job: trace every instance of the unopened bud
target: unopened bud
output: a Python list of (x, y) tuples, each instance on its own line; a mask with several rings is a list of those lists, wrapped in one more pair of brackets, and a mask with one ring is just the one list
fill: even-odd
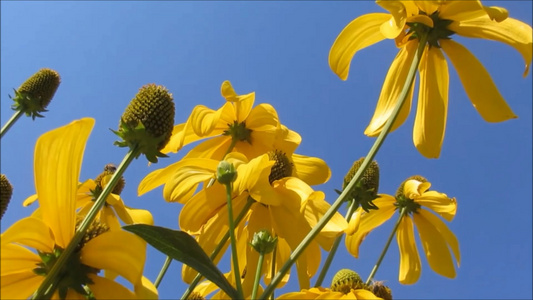
[(217, 167), (216, 176), (218, 182), (222, 184), (229, 184), (235, 181), (237, 177), (237, 172), (233, 164), (227, 161), (220, 161), (220, 162)]
[(268, 230), (261, 230), (259, 231), (254, 233), (252, 240), (250, 244), (258, 253), (262, 254), (266, 254), (270, 253), (274, 250), (277, 243), (277, 237), (273, 237)]

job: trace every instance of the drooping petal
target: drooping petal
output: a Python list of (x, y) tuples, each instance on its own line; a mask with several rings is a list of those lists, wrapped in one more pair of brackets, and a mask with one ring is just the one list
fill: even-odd
[(276, 192), (273, 188), (269, 181), (269, 177), (272, 165), (276, 162), (269, 160), (267, 153), (263, 155), (251, 160), (248, 164), (239, 166), (237, 179), (234, 184), (236, 191), (241, 194), (247, 191), (253, 199), (266, 205), (280, 205), (281, 201)]
[(491, 6), (490, 7), (484, 6), (483, 8), (487, 13), (491, 19), (492, 20), (496, 20), (494, 21), (500, 22), (508, 18), (509, 14), (507, 10), (503, 7)]
[[(101, 209), (100, 214), (100, 218), (102, 219), (103, 223), (107, 224), (109, 226), (110, 230), (121, 230), (121, 225), (116, 214), (114, 212), (112, 207), (110, 206), (105, 206)], [(127, 214), (123, 214), (121, 218), (126, 224), (132, 224), (131, 219)], [(116, 211), (117, 211), (117, 215), (120, 210), (121, 209), (116, 209), (119, 206), (114, 206)]]
[(419, 68), (420, 78), (420, 85), (418, 99), (417, 111), (414, 124), (413, 139), (415, 145), (419, 152), (427, 158), (438, 158), (440, 154), (442, 144), (444, 137), (446, 125), (448, 105), (448, 92), (449, 82), (448, 67), (445, 59), (440, 49), (426, 46)]
[(331, 175), (331, 172), (326, 162), (319, 158), (306, 156), (297, 154), (292, 154), (293, 168), (293, 176), (299, 178), (305, 182), (310, 185), (317, 185), (322, 184), (328, 181)]
[(385, 13), (371, 13), (359, 17), (350, 22), (341, 32), (332, 45), (329, 55), (329, 65), (333, 72), (339, 76), (342, 80), (346, 80), (348, 76), (351, 61), (356, 52), (385, 39), (379, 29), (380, 25), (389, 20), (390, 15)]
[(136, 295), (125, 287), (120, 284), (116, 282), (103, 277), (97, 276), (93, 274), (89, 274), (89, 278), (94, 282), (88, 285), (94, 295), (95, 299), (137, 299)]
[(430, 213), (420, 209), (418, 214), (413, 214), (413, 218), (417, 228), (429, 265), (436, 273), (449, 278), (455, 278), (456, 274), (452, 258), (446, 242), (432, 223), (425, 219), (425, 216)]
[(95, 121), (90, 118), (84, 118), (43, 134), (37, 141), (35, 148), (34, 169), (35, 183), (44, 222), (49, 225), (54, 234), (57, 245), (63, 248), (67, 246), (74, 233), (76, 220), (75, 214), (78, 180), (84, 151), (86, 143)]
[(455, 198), (449, 198), (446, 194), (433, 191), (428, 191), (421, 196), (416, 199), (415, 202), (432, 210), (437, 213), (441, 216), (448, 221), (452, 221), (456, 213), (457, 207), (457, 202)]
[(143, 224), (152, 225), (154, 224), (153, 217), (149, 210), (133, 208), (126, 206), (124, 206), (125, 210), (127, 213), (131, 218), (133, 222), (133, 224)]
[(414, 2), (418, 8), (424, 12), (425, 12), (425, 14), (429, 16), (430, 15), (440, 8), (440, 4), (436, 1), (416, 0)]
[(533, 51), (533, 34), (531, 26), (518, 20), (512, 18), (508, 18), (500, 22), (494, 21), (487, 15), (483, 15), (476, 18), (468, 19), (457, 22), (453, 22), (447, 28), (462, 36), (474, 38), (479, 38), (497, 41), (504, 43), (516, 49), (522, 56), (525, 62), (525, 69), (523, 76), (527, 76), (532, 59)]
[(28, 271), (15, 274), (11, 274), (4, 276), (2, 275), (0, 278), (0, 299), (27, 299), (37, 290), (44, 279), (44, 276), (40, 276), (35, 274), (32, 270), (28, 270)]
[[(369, 124), (364, 133), (369, 136), (377, 136), (382, 130), (398, 102), (398, 98), (407, 79), (408, 71), (408, 67), (412, 61), (418, 45), (416, 40), (412, 40), (402, 47), (390, 67), (386, 76), (374, 114)], [(390, 131), (392, 131), (398, 128), (406, 119), (410, 111), (414, 84), (414, 80), (405, 102), (402, 106), (398, 115)]]
[(461, 45), (451, 40), (441, 40), (440, 45), (454, 66), (457, 72), (465, 90), (470, 100), (478, 112), (486, 122), (500, 122), (517, 117), (513, 112), (501, 95), (497, 88), (493, 82), (489, 73), (471, 52)]
[(146, 254), (146, 243), (142, 239), (131, 233), (123, 231), (108, 231), (87, 242), (81, 250), (81, 259), (82, 263), (95, 268), (109, 270), (119, 274), (133, 284), (138, 284), (141, 280)]
[(417, 212), (428, 222), (431, 223), (438, 232), (439, 235), (441, 236), (452, 251), (456, 260), (458, 267), (460, 264), (461, 258), (458, 239), (452, 231), (448, 227), (443, 221), (433, 214), (428, 211), (422, 209)]
[(196, 135), (188, 123), (190, 123), (189, 119), (186, 123), (179, 124), (174, 126), (171, 137), (169, 141), (161, 151), (162, 153), (166, 154), (170, 152), (175, 153), (183, 147), (184, 143), (185, 136), (196, 137)]
[(189, 159), (183, 159), (177, 164), (181, 166), (168, 179), (163, 190), (163, 196), (166, 201), (184, 203), (188, 201), (192, 196), (201, 182), (214, 178), (217, 166), (219, 162), (215, 160), (202, 158), (191, 158)]
[(18, 221), (9, 227), (1, 236), (1, 244), (16, 243), (27, 246), (40, 251), (50, 253), (54, 250), (55, 242), (49, 226), (40, 219), (32, 217), (27, 217)]
[(254, 92), (247, 94), (238, 96), (238, 101), (233, 102), (233, 103), (235, 110), (236, 118), (235, 120), (240, 123), (247, 120), (252, 109), (255, 99), (255, 92)]
[(26, 248), (17, 244), (13, 244), (3, 243), (0, 249), (0, 257), (2, 262), (0, 265), (0, 275), (3, 276), (20, 273), (24, 273), (37, 267), (38, 263), (42, 262), (39, 256)]
[(424, 192), (428, 190), (432, 183), (428, 182), (422, 182), (414, 179), (410, 179), (405, 182), (403, 188), (403, 193), (407, 198), (412, 199), (416, 199), (421, 196)]
[(196, 232), (212, 217), (222, 208), (227, 209), (223, 207), (227, 204), (225, 187), (218, 183), (216, 183), (209, 187), (210, 188), (203, 189), (192, 197), (191, 200), (186, 203), (179, 216), (179, 220), (180, 228), (187, 231)]
[(147, 278), (143, 275), (141, 284), (135, 285), (134, 290), (135, 288), (135, 293), (137, 297), (137, 299), (145, 299), (149, 300), (154, 299), (158, 299), (158, 293), (157, 289), (153, 283)]
[(277, 129), (279, 124), (279, 120), (278, 115), (275, 109), (272, 105), (265, 103), (261, 103), (252, 109), (246, 121), (246, 127), (254, 131), (273, 131)]
[(409, 1), (389, 1), (377, 0), (376, 3), (381, 6), (387, 10), (391, 13), (390, 19), (382, 24), (380, 28), (381, 33), (388, 39), (394, 39), (403, 31), (409, 16), (418, 15), (418, 8), (413, 2)]
[(403, 284), (413, 284), (417, 282), (420, 276), (421, 268), (421, 263), (414, 237), (413, 223), (410, 217), (404, 216), (401, 221), (396, 234), (400, 255), (399, 282)]
[(477, 0), (471, 0), (467, 1), (448, 1), (442, 2), (441, 6), (439, 10), (439, 18), (457, 21), (466, 20), (474, 18), (485, 15), (486, 13), (483, 9), (481, 1)]
[(365, 212), (360, 208), (356, 211), (361, 211), (358, 229), (353, 235), (347, 235), (345, 241), (348, 252), (358, 259), (359, 247), (366, 236), (375, 228), (379, 226), (392, 217), (396, 209), (394, 205), (396, 199), (389, 195), (379, 195), (381, 196), (372, 202), (379, 207), (379, 210), (371, 210), (369, 213)]
[(228, 136), (222, 135), (207, 140), (202, 142), (189, 151), (183, 158), (210, 158), (216, 160), (222, 160), (224, 155), (228, 150), (231, 144), (231, 138)]
[[(215, 111), (205, 106), (201, 105), (196, 106), (193, 110), (190, 116), (190, 123), (193, 130), (196, 135), (201, 138), (202, 138), (211, 136), (222, 133), (217, 131), (217, 132), (212, 133), (221, 118), (224, 111), (224, 107), (229, 107), (232, 105), (229, 103), (225, 103), (223, 107)], [(228, 110), (228, 108), (225, 109)]]
[[(347, 222), (340, 213), (336, 212), (330, 220), (323, 228), (315, 239), (326, 251), (330, 250), (337, 236), (343, 232), (348, 226)], [(330, 207), (329, 203), (325, 201), (325, 196), (323, 192), (313, 192), (305, 202), (305, 217), (311, 227), (315, 226), (325, 213)]]
[(166, 183), (166, 182), (182, 165), (180, 164), (181, 160), (177, 162), (172, 164), (164, 168), (153, 171), (143, 178), (138, 187), (138, 196), (140, 196)]
[(38, 200), (38, 198), (37, 194), (33, 194), (35, 195), (30, 196), (26, 199), (23, 202), (23, 206), (26, 207), (32, 204), (36, 201)]

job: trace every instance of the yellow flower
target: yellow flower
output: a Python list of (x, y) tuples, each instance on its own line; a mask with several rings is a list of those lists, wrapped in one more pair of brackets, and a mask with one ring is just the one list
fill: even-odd
[[(467, 37), (499, 41), (514, 47), (523, 57), (525, 61), (524, 78), (527, 74), (532, 58), (532, 27), (515, 19), (509, 18), (506, 10), (499, 7), (483, 7), (480, 1), (378, 1), (376, 2), (392, 14), (380, 13), (373, 13), (360, 16), (348, 24), (339, 35), (331, 48), (329, 56), (329, 66), (343, 80), (347, 79), (351, 60), (356, 52), (385, 39), (395, 39), (400, 50), (388, 71), (373, 117), (365, 131), (365, 135), (376, 136), (380, 133), (395, 107), (401, 90), (407, 80), (408, 66), (413, 59), (418, 42), (419, 31), (428, 31), (429, 35), (419, 67), (420, 81), (417, 109), (413, 133), (414, 144), (421, 154), (429, 158), (439, 157), (446, 125), (449, 76), (447, 63), (441, 48), (455, 68), (470, 100), (486, 122), (500, 122), (516, 117), (501, 95), (487, 71), (474, 55), (463, 46), (448, 38), (454, 34)], [(406, 119), (410, 111), (414, 82), (407, 98), (391, 130), (398, 128)]]
[[(35, 151), (35, 182), (39, 204), (39, 218), (32, 216), (20, 220), (7, 229), (1, 236), (1, 299), (25, 299), (32, 295), (39, 286), (62, 250), (66, 248), (74, 235), (77, 222), (75, 209), (78, 180), (85, 145), (95, 120), (89, 118), (85, 118), (43, 134), (37, 141)], [(107, 231), (105, 227), (94, 223), (64, 268), (54, 298), (65, 295), (70, 299), (82, 299), (86, 287), (90, 289), (95, 298), (118, 298), (123, 299), (134, 298), (136, 294), (114, 281), (99, 275), (101, 269), (120, 275), (137, 287), (143, 286), (142, 275), (146, 251), (144, 241), (134, 235), (124, 231)], [(36, 250), (37, 254), (28, 249)]]
[(317, 287), (309, 289), (304, 289), (299, 292), (291, 292), (280, 296), (276, 299), (336, 299), (383, 299), (378, 297), (371, 292), (367, 290), (363, 289), (351, 289), (350, 292), (346, 293), (331, 290), (327, 288)]
[[(187, 122), (175, 126), (170, 141), (162, 151), (163, 153), (176, 152), (186, 145), (205, 138), (212, 138), (199, 144), (188, 153), (186, 157), (201, 157), (212, 158), (220, 160), (225, 154), (233, 149), (244, 154), (250, 159), (271, 150), (273, 143), (280, 128), (277, 112), (270, 104), (260, 104), (253, 108), (255, 93), (243, 95), (237, 95), (229, 81), (223, 81), (221, 88), (222, 96), (226, 99), (226, 103), (219, 109), (215, 111), (202, 105), (195, 106)], [(235, 142), (234, 148), (230, 146)]]
[(413, 179), (409, 179), (402, 185), (402, 190), (397, 197), (382, 194), (378, 199), (374, 200), (374, 204), (379, 207), (379, 210), (373, 210), (368, 213), (359, 208), (350, 222), (350, 226), (355, 226), (351, 223), (357, 223), (355, 233), (346, 237), (346, 245), (349, 252), (357, 258), (359, 254), (359, 246), (366, 236), (375, 228), (379, 226), (392, 217), (397, 209), (406, 209), (406, 213), (400, 222), (396, 235), (400, 253), (399, 281), (403, 284), (413, 284), (419, 279), (421, 268), (420, 259), (414, 237), (413, 222), (416, 226), (427, 258), (430, 266), (436, 273), (449, 278), (454, 278), (456, 274), (450, 248), (457, 261), (457, 267), (460, 263), (460, 257), (459, 244), (455, 236), (442, 220), (424, 208), (432, 210), (448, 221), (452, 221), (456, 213), (457, 205), (455, 198), (448, 198), (446, 194), (428, 190), (431, 185), (429, 182), (423, 182)]

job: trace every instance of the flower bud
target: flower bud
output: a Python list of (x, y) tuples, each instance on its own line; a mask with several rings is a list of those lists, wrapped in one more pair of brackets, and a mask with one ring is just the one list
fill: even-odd
[(342, 269), (337, 272), (332, 280), (331, 286), (331, 290), (338, 292), (341, 292), (345, 294), (349, 293), (353, 289), (360, 289), (364, 288), (364, 284), (360, 276), (356, 272), (349, 269)]
[(229, 184), (235, 181), (237, 177), (237, 172), (233, 164), (227, 161), (220, 161), (220, 162), (217, 167), (216, 176), (218, 182), (222, 184)]
[(2, 218), (7, 208), (12, 195), (13, 189), (12, 185), (10, 183), (7, 178), (4, 174), (1, 174), (0, 177), (0, 219)]
[[(372, 202), (377, 196), (379, 185), (379, 167), (376, 161), (372, 161), (350, 193), (349, 199), (356, 202), (359, 205), (367, 212), (371, 209), (379, 209)], [(343, 184), (343, 189), (345, 189), (348, 185), (359, 169), (365, 158), (361, 158), (354, 162), (352, 167), (345, 177)]]
[(277, 243), (277, 237), (273, 237), (269, 232), (268, 230), (261, 230), (259, 231), (254, 233), (252, 240), (250, 244), (258, 253), (262, 254), (266, 254), (270, 253), (274, 250)]
[(113, 131), (124, 140), (115, 142), (115, 144), (121, 147), (129, 147), (134, 150), (137, 146), (141, 154), (145, 154), (147, 159), (151, 162), (156, 163), (158, 157), (168, 157), (159, 151), (169, 142), (172, 133), (174, 120), (175, 109), (172, 94), (170, 94), (166, 88), (153, 84), (149, 84), (142, 87), (127, 107), (121, 118), (118, 131)]
[(60, 76), (56, 71), (44, 68), (41, 69), (25, 81), (15, 92), (15, 96), (12, 100), (16, 103), (11, 107), (15, 110), (24, 112), (27, 116), (31, 116), (33, 120), (36, 117), (44, 117), (39, 113), (47, 111), (46, 108), (53, 97), (60, 83)]

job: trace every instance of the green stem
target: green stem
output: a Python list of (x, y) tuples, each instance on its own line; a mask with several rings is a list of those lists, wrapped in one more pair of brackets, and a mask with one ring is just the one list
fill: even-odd
[(378, 269), (382, 261), (383, 260), (393, 238), (400, 224), (402, 219), (405, 215), (406, 211), (407, 211), (405, 207), (400, 209), (400, 215), (390, 235), (389, 236), (384, 248), (381, 253), (379, 258), (368, 277), (365, 283), (365, 284), (369, 285), (374, 276)]
[(163, 266), (162, 267), (154, 283), (154, 285), (157, 289), (158, 288), (164, 276), (172, 261), (172, 258), (168, 256), (167, 256)]
[[(212, 252), (210, 256), (210, 260), (214, 260), (223, 248), (230, 236), (229, 229), (224, 236)], [(203, 277), (200, 273), (198, 273), (180, 299), (187, 299), (193, 291), (196, 286)], [(249, 197), (245, 205), (235, 220), (235, 223), (237, 226), (247, 213), (251, 206), (255, 201)]]
[(283, 277), (290, 269), (297, 259), (311, 242), (319, 233), (339, 209), (342, 203), (348, 199), (349, 193), (357, 183), (374, 158), (386, 137), (390, 131), (394, 122), (396, 119), (402, 106), (405, 102), (414, 80), (416, 73), (427, 39), (427, 35), (421, 35), (420, 41), (413, 60), (410, 66), (406, 81), (398, 98), (399, 99), (393, 111), (369, 152), (363, 161), (360, 167), (350, 182), (336, 200), (326, 212), (323, 216), (291, 254), (286, 262), (278, 272), (269, 285), (268, 285), (259, 299), (266, 299), (272, 293)]
[(45, 278), (39, 288), (34, 294), (33, 299), (41, 299), (46, 291), (57, 279), (59, 273), (63, 268), (65, 264), (72, 254), (85, 234), (89, 226), (93, 221), (99, 211), (104, 204), (108, 196), (122, 176), (126, 169), (134, 158), (138, 155), (138, 147), (132, 149), (128, 152), (108, 183), (103, 190), (96, 201), (79, 226), (75, 234), (69, 244), (59, 257), (57, 261)]
[(4, 136), (4, 135), (17, 120), (22, 116), (24, 112), (21, 110), (17, 110), (7, 122), (1, 129), (0, 134), (0, 138)]
[[(340, 243), (343, 237), (342, 233), (341, 235), (340, 235), (336, 238), (332, 247), (328, 255), (320, 273), (314, 286), (317, 287), (321, 286), (337, 250)], [(345, 217), (346, 221), (349, 223), (351, 219), (353, 212), (357, 209), (357, 205), (356, 201), (351, 201), (350, 204), (349, 208)]]
[(227, 203), (229, 222), (229, 232), (231, 245), (232, 257), (236, 286), (239, 295), (242, 300), (243, 298), (243, 292), (241, 283), (241, 279), (239, 266), (238, 261), (237, 247), (235, 235), (235, 226), (233, 217), (232, 200), (232, 190), (231, 183), (227, 183), (229, 184), (225, 184), (226, 190), (227, 199)]
[(259, 253), (259, 257), (256, 271), (253, 288), (251, 299), (255, 299), (256, 297), (259, 284), (259, 279), (260, 281), (262, 267), (264, 259), (264, 253)]
[[(275, 267), (277, 251), (277, 246), (275, 246), (273, 251), (272, 254), (271, 272), (271, 278), (273, 278), (275, 274)], [(273, 300), (275, 298), (274, 294), (274, 290), (271, 295), (271, 299)]]

